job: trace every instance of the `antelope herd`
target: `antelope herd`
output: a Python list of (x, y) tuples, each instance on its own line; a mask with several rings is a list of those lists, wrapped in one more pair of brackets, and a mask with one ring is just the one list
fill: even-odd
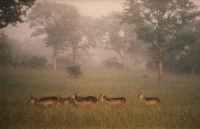
[[(46, 107), (55, 105), (57, 108), (59, 103), (66, 105), (83, 106), (95, 105), (99, 103), (100, 102), (102, 102), (109, 105), (116, 105), (114, 106), (121, 105), (126, 105), (127, 103), (126, 97), (125, 99), (124, 97), (110, 98), (106, 97), (105, 94), (101, 93), (98, 99), (94, 96), (89, 96), (85, 97), (81, 96), (78, 95), (78, 92), (73, 92), (72, 95), (66, 98), (64, 98), (60, 97), (60, 93), (58, 96), (46, 97), (45, 97), (38, 99), (34, 98), (31, 94), (31, 96), (29, 100), (29, 104), (34, 104), (42, 107)], [(148, 98), (144, 96), (144, 92), (140, 92), (138, 97), (137, 97), (140, 101), (146, 105), (159, 105), (162, 103), (160, 99), (156, 97), (154, 97)]]

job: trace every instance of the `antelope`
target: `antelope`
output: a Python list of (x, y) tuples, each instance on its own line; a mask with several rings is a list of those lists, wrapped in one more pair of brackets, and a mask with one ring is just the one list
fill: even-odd
[(137, 98), (141, 100), (140, 101), (144, 103), (146, 105), (156, 105), (161, 104), (161, 100), (159, 98), (155, 97), (147, 98), (144, 96), (144, 92), (140, 92)]
[(56, 105), (57, 108), (58, 106), (58, 96), (46, 97), (40, 98), (39, 100), (34, 97), (33, 98), (32, 94), (29, 100), (29, 104), (34, 104), (42, 107), (46, 107), (54, 105)]
[(106, 94), (100, 93), (100, 97), (99, 97), (98, 101), (101, 101), (111, 105), (123, 105), (127, 104), (127, 102), (126, 98), (122, 97), (114, 98), (108, 98), (104, 95)]
[(63, 104), (66, 105), (74, 104), (73, 100), (72, 100), (71, 96), (67, 98), (64, 98), (60, 97), (60, 93), (58, 96), (58, 101)]
[(73, 92), (73, 95), (72, 93), (71, 98), (76, 105), (81, 106), (87, 106), (95, 104), (97, 104), (97, 98), (93, 96), (82, 97), (77, 95), (79, 93), (77, 92)]

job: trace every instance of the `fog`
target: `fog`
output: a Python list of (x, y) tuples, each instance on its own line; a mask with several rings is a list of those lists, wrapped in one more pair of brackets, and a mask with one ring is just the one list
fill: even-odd
[[(38, 37), (34, 38), (30, 36), (34, 30), (34, 29), (29, 28), (29, 24), (31, 24), (27, 21), (23, 23), (18, 23), (16, 28), (15, 26), (9, 25), (5, 28), (1, 30), (5, 32), (9, 37), (9, 38), (19, 41), (15, 43), (20, 43), (21, 45), (25, 47), (21, 49), (23, 49), (28, 53), (43, 56), (48, 59), (49, 63), (51, 63), (52, 50), (44, 45), (42, 38)], [(98, 18), (104, 15), (104, 16), (109, 14), (111, 12), (119, 11), (123, 11), (122, 4), (125, 0), (45, 0), (47, 1), (51, 1), (61, 3), (65, 3), (76, 6), (82, 15), (84, 15)], [(85, 62), (84, 64), (90, 66), (101, 67), (102, 61), (108, 58), (108, 57), (112, 57), (114, 56), (118, 58), (119, 58), (117, 54), (115, 52), (111, 51), (107, 51), (100, 49), (93, 49), (89, 50), (90, 56), (82, 56), (81, 59), (76, 59), (83, 61), (80, 63)], [(147, 59), (148, 58), (145, 52), (144, 50), (143, 56), (138, 58), (136, 63), (132, 60), (130, 65), (134, 64), (134, 68), (139, 68), (143, 69)], [(70, 51), (59, 54), (61, 57), (65, 57), (66, 55), (70, 56)], [(198, 0), (193, 0), (193, 2), (199, 5), (200, 5), (200, 1)], [(134, 55), (138, 57), (137, 53)], [(140, 63), (138, 65), (138, 59)], [(30, 13), (30, 10), (27, 12)], [(84, 53), (81, 54), (84, 55)]]

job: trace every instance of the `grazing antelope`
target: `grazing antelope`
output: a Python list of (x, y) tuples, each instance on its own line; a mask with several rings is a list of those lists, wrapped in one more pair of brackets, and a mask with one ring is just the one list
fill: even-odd
[(141, 100), (141, 102), (145, 103), (145, 105), (156, 105), (161, 104), (161, 100), (159, 98), (155, 97), (147, 98), (144, 96), (144, 92), (139, 93), (139, 96), (137, 98)]
[(71, 94), (71, 99), (73, 99), (73, 101), (76, 105), (81, 106), (87, 106), (95, 104), (97, 104), (97, 98), (93, 96), (82, 97), (77, 95), (79, 93), (77, 92), (73, 92), (72, 96)]
[(60, 97), (60, 93), (58, 96), (58, 101), (63, 104), (66, 105), (72, 105), (70, 104), (75, 105), (75, 103), (74, 103), (72, 98), (71, 97), (71, 96), (67, 98), (64, 98)]
[(56, 105), (57, 108), (58, 104), (58, 96), (46, 97), (40, 98), (39, 100), (34, 97), (33, 98), (32, 94), (29, 100), (29, 104), (34, 104), (39, 106), (44, 107), (55, 105)]
[(101, 101), (111, 105), (124, 105), (128, 102), (127, 101), (124, 97), (112, 98), (108, 98), (104, 95), (106, 94), (100, 93), (100, 97), (99, 97), (98, 101)]

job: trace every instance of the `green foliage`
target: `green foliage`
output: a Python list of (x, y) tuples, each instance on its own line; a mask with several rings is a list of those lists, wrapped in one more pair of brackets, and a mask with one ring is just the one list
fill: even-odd
[(33, 8), (31, 13), (28, 17), (31, 23), (30, 26), (31, 28), (34, 27), (36, 28), (36, 31), (32, 33), (32, 36), (39, 36), (45, 34), (47, 34), (47, 37), (44, 39), (45, 43), (48, 47), (53, 46), (53, 47), (57, 47), (58, 50), (63, 50), (66, 44), (64, 44), (64, 43), (71, 32), (72, 31), (75, 29), (78, 22), (80, 16), (79, 12), (76, 7), (72, 6), (73, 5), (54, 3), (56, 2), (47, 2), (44, 1), (36, 3), (36, 6)]
[[(138, 37), (146, 42), (151, 43), (153, 48), (154, 48), (157, 53), (158, 54), (160, 47), (162, 50), (162, 54), (164, 54), (172, 50), (185, 45), (185, 43), (179, 42), (178, 38), (176, 41), (177, 36), (182, 34), (184, 27), (192, 23), (200, 14), (195, 4), (189, 0), (161, 0), (157, 1), (145, 0), (126, 0), (124, 8), (125, 12), (123, 17), (125, 21), (131, 24), (135, 24), (138, 36)], [(182, 36), (183, 37), (190, 40), (190, 35), (189, 38), (187, 34)]]
[(1, 31), (0, 36), (0, 65), (8, 65), (12, 63), (12, 55), (10, 45), (8, 43), (8, 38), (3, 31), (2, 33)]
[(37, 0), (1, 0), (0, 3), (0, 29), (4, 28), (5, 27), (9, 24), (13, 24), (12, 25), (16, 26), (17, 22), (18, 22), (22, 23), (23, 21), (22, 16), (26, 16), (26, 12), (30, 7), (34, 5), (34, 2)]
[(67, 71), (65, 71), (71, 75), (69, 76), (75, 77), (79, 77), (82, 73), (80, 69), (80, 66), (76, 65), (71, 65), (73, 66), (67, 66), (66, 70), (67, 68)]

